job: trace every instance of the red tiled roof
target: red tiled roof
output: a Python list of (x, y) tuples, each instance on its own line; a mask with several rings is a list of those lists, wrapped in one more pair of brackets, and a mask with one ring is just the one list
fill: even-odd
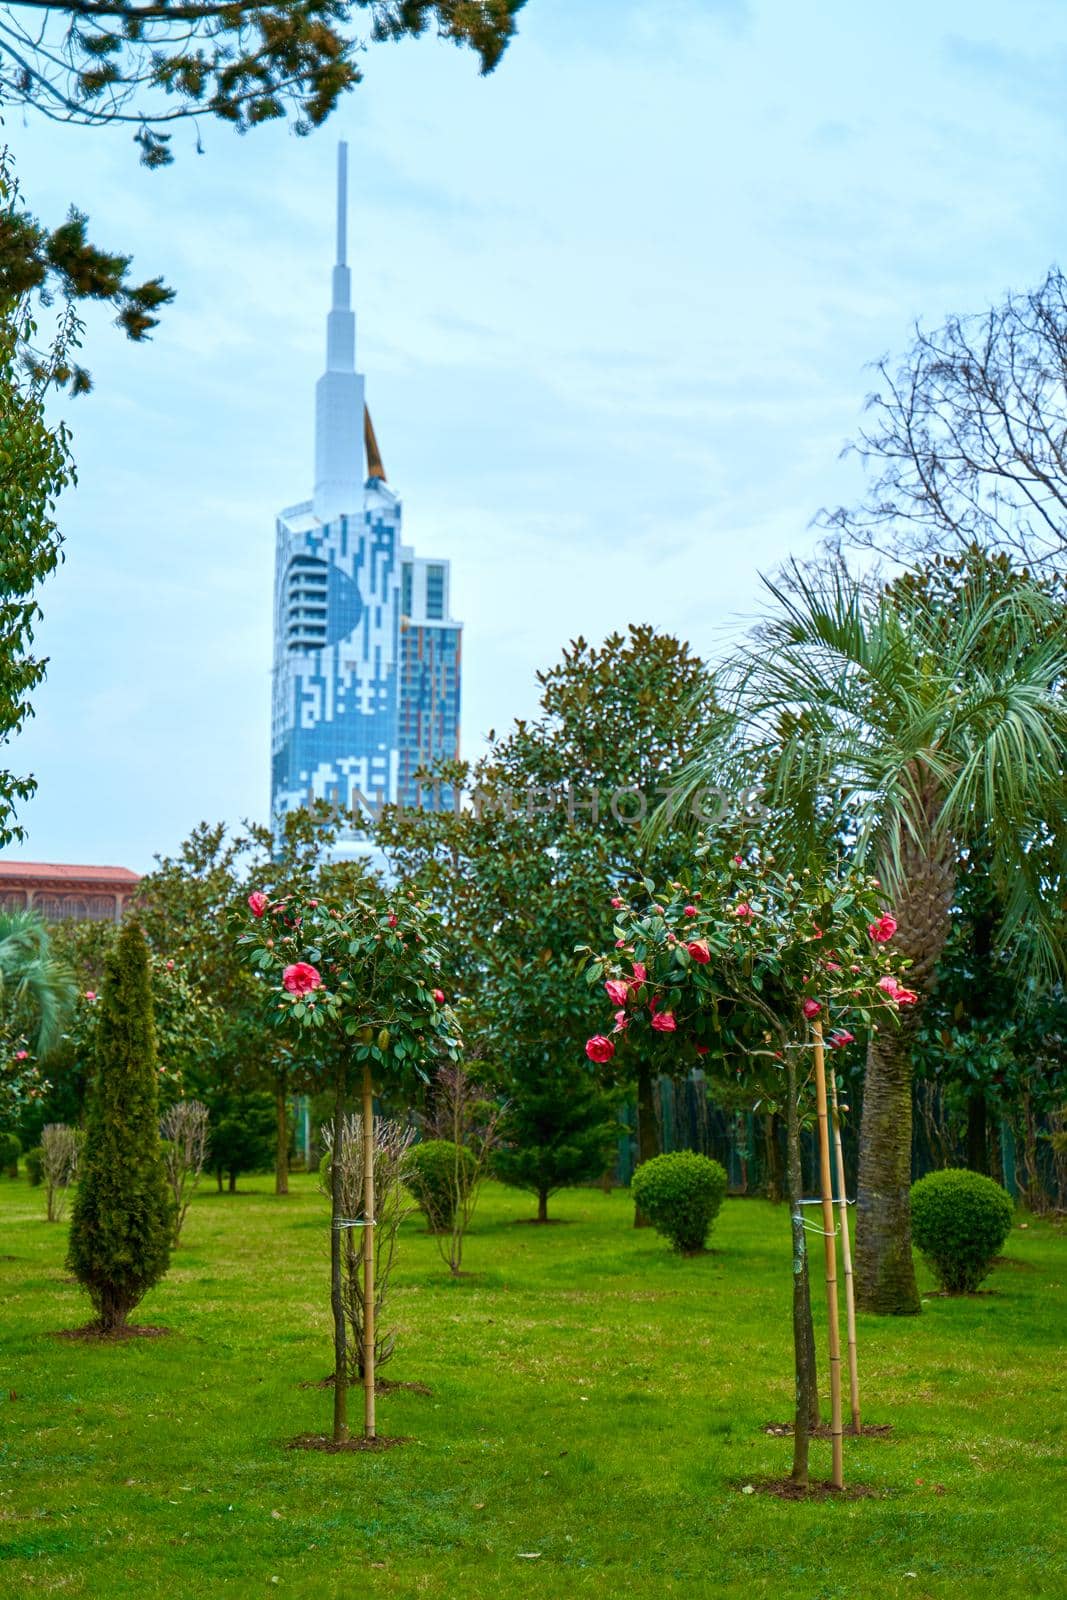
[(140, 881), (140, 875), (122, 867), (13, 861), (0, 859), (0, 878), (45, 878), (53, 880), (59, 879), (80, 882), (98, 882), (134, 884)]

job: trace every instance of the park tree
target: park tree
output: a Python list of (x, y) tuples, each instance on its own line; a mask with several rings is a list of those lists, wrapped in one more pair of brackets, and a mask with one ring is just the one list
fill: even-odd
[[(432, 895), (442, 914), (458, 990), (467, 997), (463, 1029), (473, 1054), (508, 1100), (511, 1126), (542, 1124), (544, 1155), (581, 1141), (613, 1120), (610, 1100), (586, 1077), (581, 1095), (571, 1096), (593, 1015), (587, 990), (570, 972), (569, 954), (598, 927), (606, 939), (613, 918), (605, 883), (636, 884), (644, 874), (670, 878), (683, 863), (692, 816), (680, 811), (663, 837), (648, 845), (640, 824), (671, 790), (674, 775), (692, 757), (701, 731), (690, 704), (699, 697), (702, 718), (715, 714), (709, 670), (684, 642), (636, 624), (596, 646), (579, 637), (555, 665), (537, 675), (541, 690), (538, 716), (491, 740), (487, 754), (475, 765), (449, 764), (436, 775), (470, 799), (460, 811), (383, 809), (375, 834), (398, 873)], [(652, 1064), (636, 1056), (629, 1063), (638, 1103), (639, 1160), (658, 1153)], [(614, 1088), (614, 1073), (607, 1071), (605, 1088)]]
[[(795, 1396), (793, 1482), (808, 1485), (810, 1431), (818, 1416), (800, 1142), (800, 1122), (813, 1111), (821, 1125), (823, 1226), (826, 1242), (835, 1487), (842, 1487), (840, 1366), (824, 1050), (846, 1049), (862, 1025), (879, 1034), (894, 1030), (900, 1017), (914, 1009), (918, 995), (901, 981), (906, 965), (891, 944), (897, 926), (876, 880), (838, 864), (827, 845), (797, 872), (782, 870), (773, 855), (748, 842), (726, 848), (720, 834), (697, 846), (689, 872), (659, 889), (649, 879), (632, 895), (617, 895), (612, 937), (601, 949), (579, 948), (580, 971), (613, 1020), (586, 1042), (589, 1060), (604, 1062), (633, 1050), (651, 1054), (669, 1075), (699, 1064), (741, 1083), (749, 1072), (753, 1100), (763, 1095), (766, 1069), (773, 1062), (780, 1070), (787, 1129), (787, 1182), (791, 1215)], [(853, 1426), (859, 1428), (858, 1378), (853, 1377)]]
[(446, 998), (436, 915), (413, 891), (379, 889), (372, 898), (323, 899), (317, 894), (293, 893), (277, 900), (255, 889), (236, 913), (236, 944), (244, 953), (261, 990), (266, 1022), (298, 1040), (310, 1066), (333, 1090), (332, 1151), (344, 1151), (346, 1095), (354, 1077), (359, 1080), (361, 1125), (364, 1141), (362, 1215), (345, 1216), (344, 1163), (331, 1162), (331, 1302), (334, 1324), (334, 1413), (332, 1439), (305, 1441), (315, 1447), (348, 1443), (347, 1391), (350, 1374), (342, 1230), (358, 1226), (362, 1236), (364, 1444), (376, 1440), (374, 1349), (375, 1266), (374, 1079), (395, 1091), (427, 1080), (433, 1067), (458, 1058), (459, 1041), (454, 1014)]
[(1067, 652), (1062, 606), (1048, 588), (1017, 574), (1006, 580), (999, 565), (972, 551), (947, 585), (906, 578), (873, 595), (838, 568), (770, 587), (777, 604), (734, 664), (730, 695), (734, 726), (721, 740), (710, 740), (688, 776), (693, 785), (754, 771), (764, 774), (767, 805), (786, 824), (784, 848), (802, 861), (827, 819), (851, 841), (858, 864), (870, 863), (895, 903), (895, 946), (910, 963), (921, 1001), (895, 1030), (872, 1035), (868, 1050), (860, 1140), (856, 1274), (861, 1308), (886, 1314), (920, 1310), (910, 1242), (912, 1049), (926, 997), (933, 991), (951, 920), (961, 843), (982, 836), (988, 841), (991, 873), (1005, 896), (997, 940), (1023, 970), (1053, 977), (1062, 962), (1058, 921), (1041, 868), (1049, 856), (1062, 861), (1065, 813), (1063, 780), (1067, 714), (1062, 692)]
[(516, 1101), (505, 1109), (501, 1124), (501, 1141), (493, 1162), (495, 1175), (503, 1182), (534, 1195), (537, 1207), (535, 1221), (543, 1225), (549, 1222), (548, 1201), (560, 1189), (598, 1180), (614, 1160), (621, 1128), (609, 1097), (605, 1095), (585, 1064), (560, 1064), (552, 1075), (541, 1081), (528, 1081)]
[(825, 512), (822, 520), (835, 542), (872, 550), (893, 559), (920, 563), (933, 553), (957, 554), (975, 543), (1035, 572), (1067, 571), (1067, 474), (1062, 447), (1067, 409), (1067, 282), (1057, 267), (1033, 291), (1010, 294), (983, 314), (951, 317), (933, 332), (917, 326), (912, 347), (898, 363), (884, 358), (877, 366), (877, 387), (867, 400), (868, 422), (851, 448), (871, 472), (866, 492), (858, 504)]
[(126, 1330), (128, 1315), (166, 1272), (170, 1257), (171, 1207), (160, 1146), (156, 1052), (148, 948), (136, 922), (125, 924), (107, 963), (95, 1049), (95, 1070), (89, 1103), (79, 1185), (72, 1210), (68, 1266), (91, 1297), (102, 1335), (120, 1335)]

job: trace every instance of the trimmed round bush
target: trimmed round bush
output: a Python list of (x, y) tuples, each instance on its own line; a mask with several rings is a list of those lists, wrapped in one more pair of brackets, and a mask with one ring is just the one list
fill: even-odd
[(951, 1293), (972, 1293), (987, 1275), (1011, 1230), (1013, 1219), (1013, 1203), (1007, 1192), (990, 1178), (962, 1168), (932, 1172), (911, 1186), (912, 1237), (944, 1289)]
[(458, 1147), (451, 1141), (433, 1139), (416, 1144), (409, 1152), (403, 1171), (404, 1180), (427, 1219), (429, 1230), (434, 1233), (445, 1233), (452, 1229), (457, 1201), (457, 1158), (460, 1164), (459, 1180), (469, 1182), (475, 1162), (472, 1153), (463, 1146)]
[(23, 1160), (26, 1176), (31, 1186), (40, 1186), (43, 1181), (43, 1149), (39, 1146), (25, 1152)]
[(675, 1249), (684, 1254), (695, 1254), (703, 1249), (711, 1225), (718, 1213), (727, 1188), (727, 1173), (718, 1162), (693, 1152), (682, 1151), (660, 1155), (641, 1164), (633, 1175), (631, 1190), (635, 1203), (659, 1233), (668, 1238)]

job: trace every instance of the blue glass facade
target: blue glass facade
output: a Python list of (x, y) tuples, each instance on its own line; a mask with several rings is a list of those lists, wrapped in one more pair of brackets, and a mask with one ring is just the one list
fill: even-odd
[(318, 797), (349, 809), (384, 799), (437, 808), (455, 803), (450, 788), (423, 790), (414, 782), (414, 771), (459, 754), (461, 625), (450, 618), (448, 562), (419, 560), (401, 541), (402, 505), (387, 483), (363, 397), (363, 379), (355, 369), (355, 326), (344, 240), (345, 146), (339, 161), (338, 260), (333, 277), (333, 303), (328, 319), (327, 368), (317, 388), (315, 493), (311, 500), (287, 509), (277, 518), (272, 729), (272, 810), (275, 818)]

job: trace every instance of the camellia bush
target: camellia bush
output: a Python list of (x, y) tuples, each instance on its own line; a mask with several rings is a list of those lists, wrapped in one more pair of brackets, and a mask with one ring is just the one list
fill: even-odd
[(455, 1018), (442, 989), (438, 920), (427, 903), (410, 892), (396, 892), (388, 899), (352, 898), (342, 905), (293, 894), (275, 900), (259, 890), (250, 894), (237, 937), (263, 982), (268, 1014), (275, 1024), (302, 1037), (307, 1069), (333, 1084), (333, 1149), (343, 1149), (346, 1092), (353, 1077), (359, 1077), (365, 1142), (363, 1210), (359, 1217), (346, 1215), (341, 1162), (331, 1164), (331, 1295), (335, 1347), (333, 1444), (348, 1440), (347, 1399), (349, 1369), (342, 1261), (342, 1230), (362, 1228), (364, 1283), (364, 1438), (376, 1438), (374, 1391), (375, 1299), (373, 1097), (375, 1081), (396, 1092), (428, 1078), (446, 1060), (457, 1060), (460, 1042)]
[(901, 962), (889, 946), (896, 925), (877, 881), (841, 866), (831, 856), (798, 873), (779, 870), (773, 856), (748, 847), (734, 852), (710, 841), (696, 848), (693, 877), (671, 883), (661, 892), (647, 879), (639, 900), (614, 896), (614, 948), (608, 952), (580, 951), (588, 982), (605, 991), (610, 1021), (586, 1043), (586, 1056), (597, 1065), (611, 1061), (617, 1052), (636, 1051), (658, 1061), (660, 1071), (675, 1077), (699, 1065), (742, 1083), (773, 1062), (781, 1071), (787, 1130), (787, 1176), (792, 1218), (793, 1320), (796, 1391), (793, 1479), (807, 1485), (809, 1435), (818, 1415), (800, 1155), (800, 1123), (806, 1109), (814, 1033), (836, 1051), (855, 1041), (855, 1030), (896, 1025), (896, 1013), (917, 999), (902, 981)]
[(974, 1293), (988, 1274), (1010, 1232), (1013, 1221), (1013, 1203), (1007, 1192), (991, 1178), (968, 1170), (950, 1169), (930, 1173), (911, 1187), (913, 1238), (943, 1287), (950, 1294)]

